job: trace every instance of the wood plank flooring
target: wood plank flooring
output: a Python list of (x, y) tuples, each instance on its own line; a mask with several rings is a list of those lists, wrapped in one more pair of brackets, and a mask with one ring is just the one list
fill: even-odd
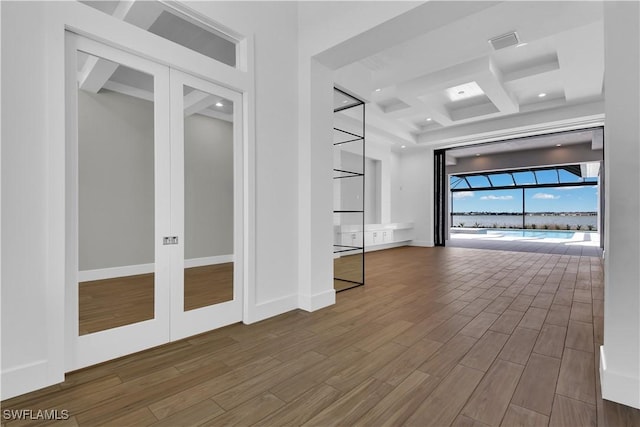
[[(2, 402), (3, 410), (68, 409), (71, 419), (55, 425), (75, 426), (156, 426), (225, 425), (291, 426), (295, 425), (338, 426), (616, 426), (640, 426), (640, 411), (601, 400), (597, 373), (602, 331), (603, 272), (601, 258), (563, 255), (453, 248), (406, 248), (367, 253), (367, 285), (337, 294), (337, 304), (312, 313), (297, 310), (251, 325), (238, 324), (68, 374), (64, 383)], [(2, 420), (7, 426), (44, 425), (48, 422)]]
[(338, 258), (334, 258), (334, 290), (339, 291), (352, 288), (363, 282), (363, 257), (361, 253), (357, 254), (351, 255), (344, 255)]

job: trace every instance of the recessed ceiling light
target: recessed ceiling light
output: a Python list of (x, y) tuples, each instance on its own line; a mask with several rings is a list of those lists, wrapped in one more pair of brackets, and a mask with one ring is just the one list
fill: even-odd
[(478, 153), (475, 154), (476, 157), (481, 155)]
[(426, 121), (432, 121), (432, 118), (428, 117), (430, 118), (426, 118)]
[(546, 96), (548, 94), (544, 93), (539, 93), (538, 96), (539, 97), (541, 98)]
[(555, 147), (559, 147), (563, 145), (559, 143), (555, 145), (557, 146)]
[(457, 101), (470, 98), (477, 96), (484, 95), (484, 92), (480, 86), (474, 81), (462, 84), (452, 87), (446, 89), (445, 91), (448, 98), (452, 101)]
[(381, 90), (381, 88), (377, 88), (376, 90), (375, 88), (375, 92), (380, 92)]
[(347, 104), (348, 102), (348, 100), (343, 100), (342, 102), (343, 104)]
[(223, 106), (222, 102), (217, 102), (215, 105), (218, 107), (223, 107)]
[(402, 145), (401, 148), (404, 148), (402, 149), (406, 148), (406, 145)]

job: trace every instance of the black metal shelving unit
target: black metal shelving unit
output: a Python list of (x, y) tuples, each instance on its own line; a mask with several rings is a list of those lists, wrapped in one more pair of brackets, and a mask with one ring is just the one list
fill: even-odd
[[(353, 153), (358, 153), (361, 157), (361, 170), (349, 170), (334, 164), (333, 175), (333, 180), (342, 180), (340, 184), (350, 181), (361, 180), (361, 190), (360, 205), (344, 207), (334, 205), (334, 225), (339, 226), (343, 225), (343, 217), (350, 217), (349, 224), (359, 230), (351, 234), (361, 238), (352, 239), (352, 244), (344, 244), (342, 231), (334, 234), (334, 287), (337, 292), (365, 285), (365, 240), (364, 236), (365, 214), (365, 102), (337, 88), (334, 88), (334, 133), (333, 142), (334, 150), (343, 150)], [(348, 131), (335, 123), (341, 123), (337, 118), (338, 113), (342, 115), (351, 123)], [(354, 224), (353, 215), (358, 217), (357, 224)], [(359, 130), (354, 129), (354, 123), (358, 124)]]

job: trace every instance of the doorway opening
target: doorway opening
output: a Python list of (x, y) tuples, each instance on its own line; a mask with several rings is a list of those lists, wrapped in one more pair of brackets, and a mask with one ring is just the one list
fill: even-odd
[(549, 134), (449, 149), (439, 152), (443, 166), (439, 171), (440, 192), (436, 191), (436, 211), (441, 219), (436, 225), (436, 237), (442, 236), (441, 245), (477, 248), (597, 256), (601, 254), (603, 240), (601, 235), (604, 213), (604, 200), (602, 180), (604, 166), (602, 128)]

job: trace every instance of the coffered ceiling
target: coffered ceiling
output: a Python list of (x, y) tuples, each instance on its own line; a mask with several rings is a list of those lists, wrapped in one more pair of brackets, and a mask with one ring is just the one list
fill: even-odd
[[(484, 2), (484, 7), (474, 13), (464, 14), (465, 2), (429, 2), (419, 7), (424, 13), (429, 6), (450, 21), (425, 27), (424, 32), (391, 46), (384, 46), (381, 50), (346, 65), (336, 71), (336, 81), (339, 86), (350, 89), (367, 100), (368, 125), (394, 137), (389, 139), (397, 145), (436, 144), (463, 140), (464, 136), (488, 134), (497, 129), (519, 128), (557, 121), (563, 123), (592, 121), (603, 116), (603, 97), (604, 53), (602, 7), (601, 2), (539, 2), (509, 1), (505, 2)], [(488, 40), (510, 34), (512, 45), (496, 49)], [(480, 2), (473, 2), (476, 10)]]

